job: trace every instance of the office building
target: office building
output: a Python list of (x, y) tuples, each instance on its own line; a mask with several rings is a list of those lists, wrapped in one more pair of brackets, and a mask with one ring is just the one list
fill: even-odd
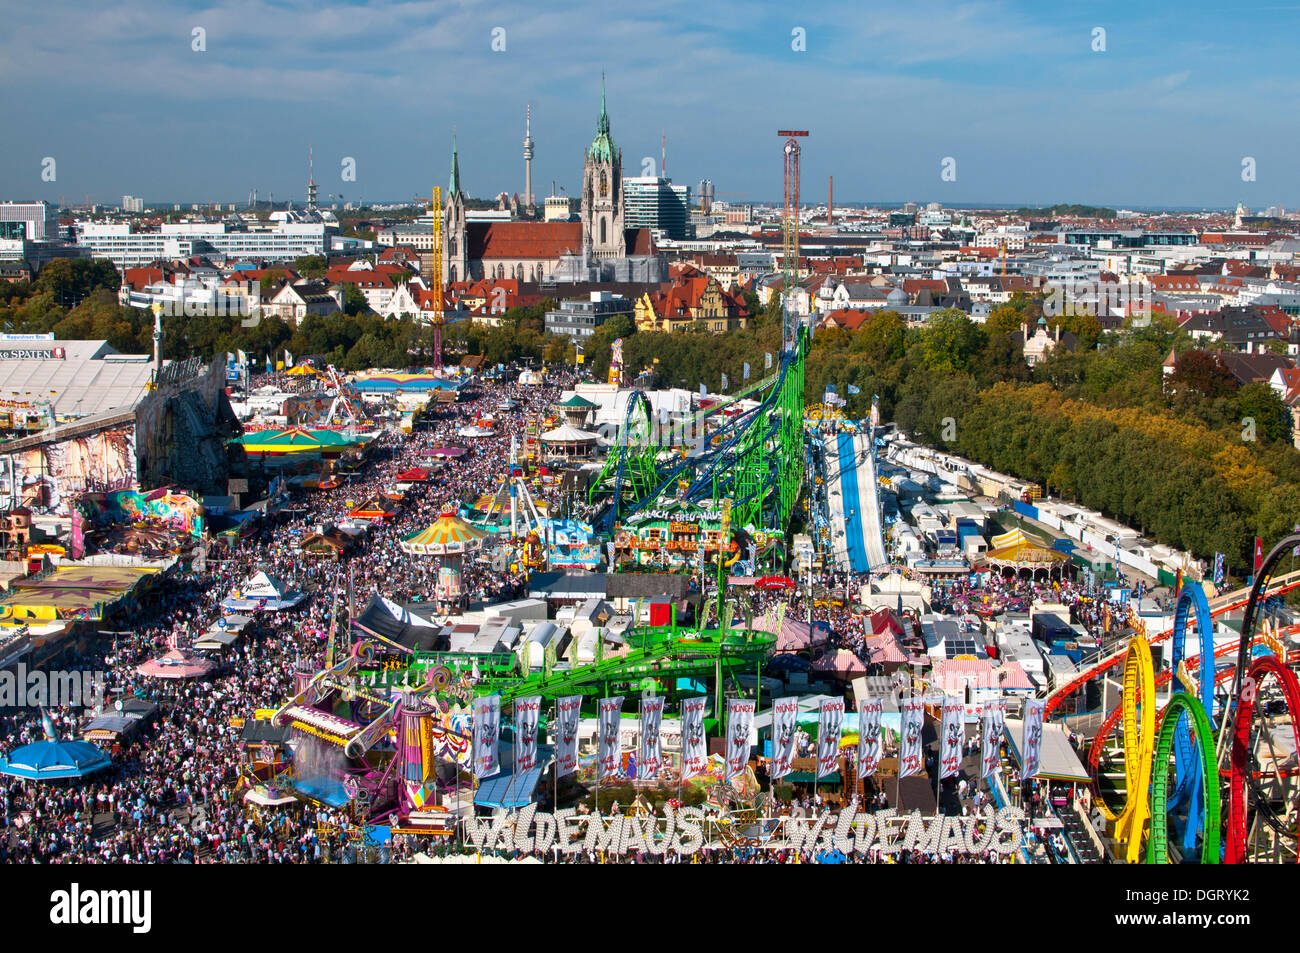
[(661, 231), (665, 237), (676, 240), (684, 240), (691, 237), (690, 222), (690, 189), (685, 186), (674, 186), (670, 179), (653, 176), (624, 178), (625, 206), (625, 225), (629, 228), (643, 227)]
[(165, 223), (155, 229), (136, 229), (128, 223), (102, 223), (78, 221), (76, 225), (77, 244), (88, 249), (93, 257), (110, 259), (118, 269), (143, 266), (158, 261), (202, 255), (257, 260), (288, 260), (303, 256), (322, 255), (326, 252), (331, 226), (324, 222), (282, 222), (267, 226), (250, 227), (220, 222), (197, 222)]

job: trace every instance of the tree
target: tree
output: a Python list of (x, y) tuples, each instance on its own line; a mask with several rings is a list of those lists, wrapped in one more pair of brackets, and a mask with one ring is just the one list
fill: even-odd
[(353, 284), (344, 285), (343, 298), (343, 312), (350, 316), (356, 316), (368, 310), (368, 303), (363, 293)]
[(1291, 412), (1268, 384), (1256, 381), (1242, 387), (1237, 395), (1237, 404), (1241, 420), (1249, 419), (1255, 421), (1256, 433), (1268, 441), (1291, 441)]
[(973, 355), (984, 346), (986, 338), (985, 332), (958, 309), (943, 309), (931, 315), (924, 330), (923, 345), (924, 362), (929, 369), (938, 373), (948, 373), (965, 368)]
[(1170, 376), (1170, 384), (1174, 394), (1184, 403), (1197, 398), (1206, 399), (1230, 396), (1237, 390), (1237, 382), (1219, 353), (1193, 348), (1181, 355), (1173, 372)]
[(327, 269), (327, 260), (321, 256), (302, 256), (294, 260), (293, 270), (303, 277), (314, 279), (322, 277)]

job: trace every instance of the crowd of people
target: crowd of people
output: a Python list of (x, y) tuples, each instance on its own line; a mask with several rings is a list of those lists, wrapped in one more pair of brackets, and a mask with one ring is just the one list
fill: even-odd
[[(39, 784), (13, 779), (0, 780), (0, 862), (150, 863), (243, 861), (277, 863), (361, 860), (372, 856), (338, 810), (308, 802), (282, 810), (260, 810), (244, 802), (238, 782), (247, 762), (241, 725), (255, 710), (278, 707), (292, 694), (295, 670), (319, 670), (330, 631), (347, 645), (347, 605), (361, 607), (372, 593), (403, 602), (430, 599), (440, 561), (406, 554), (399, 542), (433, 522), (446, 504), (467, 505), (496, 494), (528, 420), (573, 385), (573, 378), (562, 371), (530, 387), (510, 382), (470, 385), (456, 403), (436, 403), (409, 435), (396, 428), (379, 430), (356, 468), (340, 467), (337, 486), (324, 489), (277, 481), (277, 495), (258, 521), (200, 549), (187, 570), (173, 572), (165, 585), (150, 587), (102, 628), (117, 634), (79, 642), (64, 652), (58, 666), (108, 673), (109, 699), (135, 696), (158, 704), (156, 724), (114, 746), (111, 767), (86, 779)], [(139, 673), (137, 667), (175, 645), (183, 648), (219, 623), (222, 601), (260, 570), (305, 598), (277, 612), (258, 612), (233, 647), (210, 658), (216, 665), (205, 679), (165, 680)], [(861, 577), (827, 568), (793, 589), (748, 592), (756, 617), (785, 602), (789, 619), (812, 619), (823, 652), (844, 648), (868, 662), (864, 617), (855, 607)], [(470, 601), (498, 601), (519, 597), (527, 577), (517, 562), (487, 551), (461, 560), (461, 586)], [(413, 484), (391, 518), (364, 523), (350, 516), (356, 505), (393, 490), (399, 474), (416, 466), (431, 471), (430, 480)], [(45, 732), (39, 710), (0, 711), (0, 755), (41, 738)], [(809, 863), (813, 854), (719, 847), (706, 849), (689, 862)], [(305, 555), (300, 543), (327, 523), (353, 532), (353, 541), (339, 560)], [(422, 844), (400, 836), (383, 848), (385, 860), (465, 850), (461, 844)], [(965, 863), (990, 858), (911, 852), (886, 856), (875, 852), (848, 862)], [(1054, 594), (1092, 624), (1098, 591), (1066, 583)], [(640, 855), (615, 858), (581, 854), (558, 858), (565, 863), (669, 863), (687, 860)], [(50, 712), (56, 732), (78, 738), (88, 712), (57, 708)], [(960, 795), (963, 814), (982, 806), (987, 796), (974, 781)], [(538, 483), (534, 492), (545, 504), (560, 505), (557, 487)], [(935, 601), (956, 601), (969, 593), (940, 586)], [(305, 386), (300, 379), (278, 376), (262, 381), (289, 388)], [(460, 434), (467, 424), (483, 425), (490, 434), (471, 437)], [(452, 459), (434, 452), (449, 446), (464, 450)], [(879, 793), (869, 807), (876, 809), (889, 802)], [(1031, 596), (1030, 585), (1007, 588)], [(821, 808), (809, 800), (805, 812)]]

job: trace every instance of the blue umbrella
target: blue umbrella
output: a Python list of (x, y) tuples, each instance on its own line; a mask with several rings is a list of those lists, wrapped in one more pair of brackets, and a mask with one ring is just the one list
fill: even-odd
[(66, 778), (79, 778), (111, 766), (111, 761), (98, 747), (86, 741), (58, 741), (46, 740), (21, 747), (15, 750), (9, 758), (0, 758), (0, 774), (34, 780), (42, 780)]

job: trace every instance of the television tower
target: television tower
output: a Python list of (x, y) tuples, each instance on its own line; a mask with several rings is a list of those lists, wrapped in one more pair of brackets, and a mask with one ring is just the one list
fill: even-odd
[(525, 164), (525, 178), (524, 203), (531, 215), (535, 209), (535, 204), (531, 181), (531, 163), (534, 153), (534, 141), (531, 135), (530, 127), (531, 123), (531, 103), (526, 106), (526, 131), (523, 143), (523, 156)]
[(312, 147), (309, 143), (309, 180), (307, 188), (307, 209), (311, 211), (316, 209), (317, 195), (317, 187), (314, 181), (314, 171), (312, 151)]

